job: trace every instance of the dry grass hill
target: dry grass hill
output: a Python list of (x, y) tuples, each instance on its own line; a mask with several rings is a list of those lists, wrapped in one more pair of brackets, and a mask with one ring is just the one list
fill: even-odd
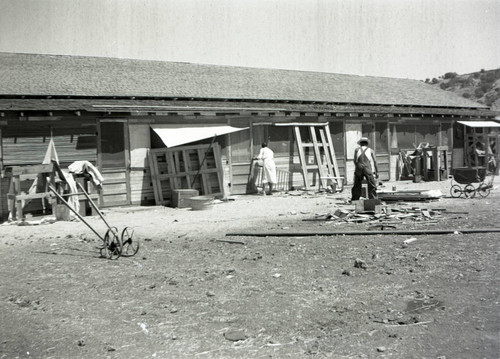
[(500, 111), (500, 67), (499, 69), (489, 70), (485, 70), (483, 69), (477, 72), (459, 75), (453, 72), (449, 72), (438, 78), (431, 79), (427, 78), (425, 82), (434, 86), (439, 86), (442, 90), (451, 91), (464, 97), (488, 106), (493, 110)]

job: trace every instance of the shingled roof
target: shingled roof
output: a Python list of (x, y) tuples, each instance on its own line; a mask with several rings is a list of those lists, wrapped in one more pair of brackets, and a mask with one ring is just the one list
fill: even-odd
[(98, 97), (172, 98), (221, 99), (252, 101), (296, 101), (341, 104), (396, 105), (409, 106), (464, 108), (487, 108), (482, 105), (416, 80), (300, 71), (222, 66), (171, 62), (95, 57), (8, 53), (0, 53), (0, 96), (49, 96)]

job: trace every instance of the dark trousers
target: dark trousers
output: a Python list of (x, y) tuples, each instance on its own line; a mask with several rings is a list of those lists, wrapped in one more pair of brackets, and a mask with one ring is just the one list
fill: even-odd
[(372, 173), (369, 173), (365, 170), (360, 173), (356, 170), (354, 177), (354, 183), (351, 191), (352, 193), (352, 200), (357, 200), (361, 197), (362, 191), (362, 184), (363, 178), (367, 178), (366, 179), (368, 186), (368, 195), (369, 199), (373, 199), (377, 198), (376, 190), (377, 188), (376, 181)]

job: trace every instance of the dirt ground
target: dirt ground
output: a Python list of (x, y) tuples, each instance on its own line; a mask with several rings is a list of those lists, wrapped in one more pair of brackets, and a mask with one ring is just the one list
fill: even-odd
[[(338, 194), (285, 194), (240, 196), (202, 211), (161, 207), (116, 208), (105, 211), (107, 221), (119, 229), (129, 226), (135, 230), (134, 238), (142, 246), (136, 256), (114, 260), (99, 258), (99, 240), (82, 222), (61, 222), (28, 226), (0, 225), (0, 358), (394, 358), (500, 358), (499, 257), (499, 233), (461, 234), (460, 228), (500, 228), (500, 188), (495, 188), (486, 199), (449, 199), (450, 181), (413, 184), (409, 182), (387, 183), (385, 188), (441, 189), (445, 197), (437, 201), (396, 204), (397, 208), (442, 209), (447, 211), (431, 211), (431, 217), (413, 217), (397, 220), (397, 230), (453, 229), (456, 234), (420, 235), (299, 236), (297, 232), (316, 232), (366, 230), (378, 222), (310, 221), (317, 216), (354, 207), (343, 202), (349, 197), (349, 188)], [(277, 237), (227, 236), (231, 232), (260, 232), (264, 231), (297, 234)], [(85, 217), (103, 235), (106, 225), (97, 217)], [(411, 238), (417, 238), (410, 243), (402, 243)]]

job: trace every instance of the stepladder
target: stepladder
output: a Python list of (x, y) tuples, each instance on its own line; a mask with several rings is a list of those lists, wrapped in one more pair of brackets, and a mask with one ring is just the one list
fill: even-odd
[[(344, 178), (339, 175), (339, 171), (329, 125), (327, 124), (306, 124), (293, 126), (294, 134), (297, 145), (304, 184), (306, 190), (310, 190), (315, 184), (318, 188), (329, 189), (335, 191), (343, 189), (343, 182)], [(308, 134), (307, 140), (303, 139), (303, 134)], [(311, 184), (310, 177), (311, 172), (313, 180)]]

